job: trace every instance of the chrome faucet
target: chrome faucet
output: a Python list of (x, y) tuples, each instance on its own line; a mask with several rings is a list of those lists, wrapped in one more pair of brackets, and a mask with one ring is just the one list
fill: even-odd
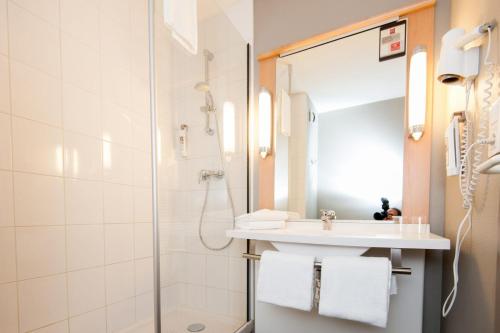
[(199, 183), (209, 180), (211, 178), (222, 179), (224, 176), (224, 171), (222, 170), (201, 170), (199, 176)]
[(331, 230), (332, 228), (332, 220), (335, 220), (336, 218), (336, 214), (334, 210), (320, 210), (321, 215), (321, 219), (323, 226), (323, 230)]

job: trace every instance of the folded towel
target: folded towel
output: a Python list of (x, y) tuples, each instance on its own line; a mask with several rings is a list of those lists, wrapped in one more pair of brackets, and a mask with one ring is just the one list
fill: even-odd
[(365, 257), (329, 257), (322, 260), (321, 290), (319, 310), (319, 314), (329, 316), (362, 322), (380, 327), (386, 327), (389, 308), (391, 272), (391, 263), (387, 258)]
[(255, 230), (276, 229), (281, 229), (285, 228), (287, 222), (283, 221), (236, 221), (235, 226), (236, 224), (236, 228), (240, 229)]
[(259, 273), (257, 289), (257, 298), (259, 301), (306, 311), (311, 311), (313, 304), (314, 261), (314, 256), (305, 256), (282, 253), (274, 251), (264, 251), (261, 257), (259, 268)]
[(164, 22), (171, 31), (172, 37), (176, 40), (192, 54), (197, 54), (198, 42), (198, 28), (197, 5), (197, 0), (164, 0), (163, 9), (164, 7)]
[(293, 212), (280, 211), (276, 210), (262, 209), (252, 213), (243, 215), (236, 217), (236, 221), (286, 221), (290, 219), (296, 219), (300, 218), (300, 214)]

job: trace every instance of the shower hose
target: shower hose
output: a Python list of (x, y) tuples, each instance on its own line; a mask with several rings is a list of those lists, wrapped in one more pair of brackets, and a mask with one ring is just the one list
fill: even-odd
[[(198, 236), (201, 242), (204, 247), (210, 250), (216, 251), (220, 251), (225, 249), (231, 245), (233, 239), (231, 238), (224, 244), (220, 246), (215, 246), (209, 245), (203, 235), (203, 224), (207, 206), (209, 191), (210, 193), (210, 188), (211, 176), (206, 179), (205, 193), (202, 208), (200, 215), (198, 226)], [(221, 143), (219, 127), (219, 123), (217, 115), (217, 111), (215, 108), (214, 113), (215, 117), (216, 135), (218, 147), (220, 161), (221, 167), (224, 173), (226, 189), (229, 200), (231, 211), (232, 224), (232, 228), (236, 227), (235, 226), (235, 211), (234, 204), (229, 182), (228, 177), (225, 170), (225, 164), (223, 156), (223, 152)]]

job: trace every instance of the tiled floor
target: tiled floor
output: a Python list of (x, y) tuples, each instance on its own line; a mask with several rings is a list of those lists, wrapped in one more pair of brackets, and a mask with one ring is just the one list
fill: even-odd
[[(185, 310), (177, 310), (173, 312), (170, 312), (167, 316), (163, 318), (162, 324), (164, 333), (188, 333), (187, 327), (191, 324), (196, 323), (202, 323), (206, 326), (202, 333), (230, 333), (234, 332), (243, 325), (243, 323), (229, 318), (199, 311)], [(153, 323), (149, 322), (134, 328), (122, 331), (121, 333), (154, 333)]]

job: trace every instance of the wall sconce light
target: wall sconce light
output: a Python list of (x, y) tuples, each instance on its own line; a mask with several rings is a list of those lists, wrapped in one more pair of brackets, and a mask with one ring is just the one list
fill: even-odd
[(235, 107), (233, 103), (229, 101), (223, 102), (223, 142), (224, 152), (227, 157), (235, 153)]
[(262, 88), (259, 94), (258, 105), (259, 110), (258, 117), (258, 130), (259, 134), (258, 138), (259, 146), (259, 151), (262, 158), (264, 158), (271, 153), (272, 122), (272, 99), (271, 94), (266, 88)]
[(425, 124), (426, 108), (427, 100), (426, 96), (427, 92), (427, 52), (425, 47), (421, 46), (417, 46), (414, 51), (410, 61), (408, 103), (408, 120), (409, 134), (416, 142), (422, 137), (424, 130)]

